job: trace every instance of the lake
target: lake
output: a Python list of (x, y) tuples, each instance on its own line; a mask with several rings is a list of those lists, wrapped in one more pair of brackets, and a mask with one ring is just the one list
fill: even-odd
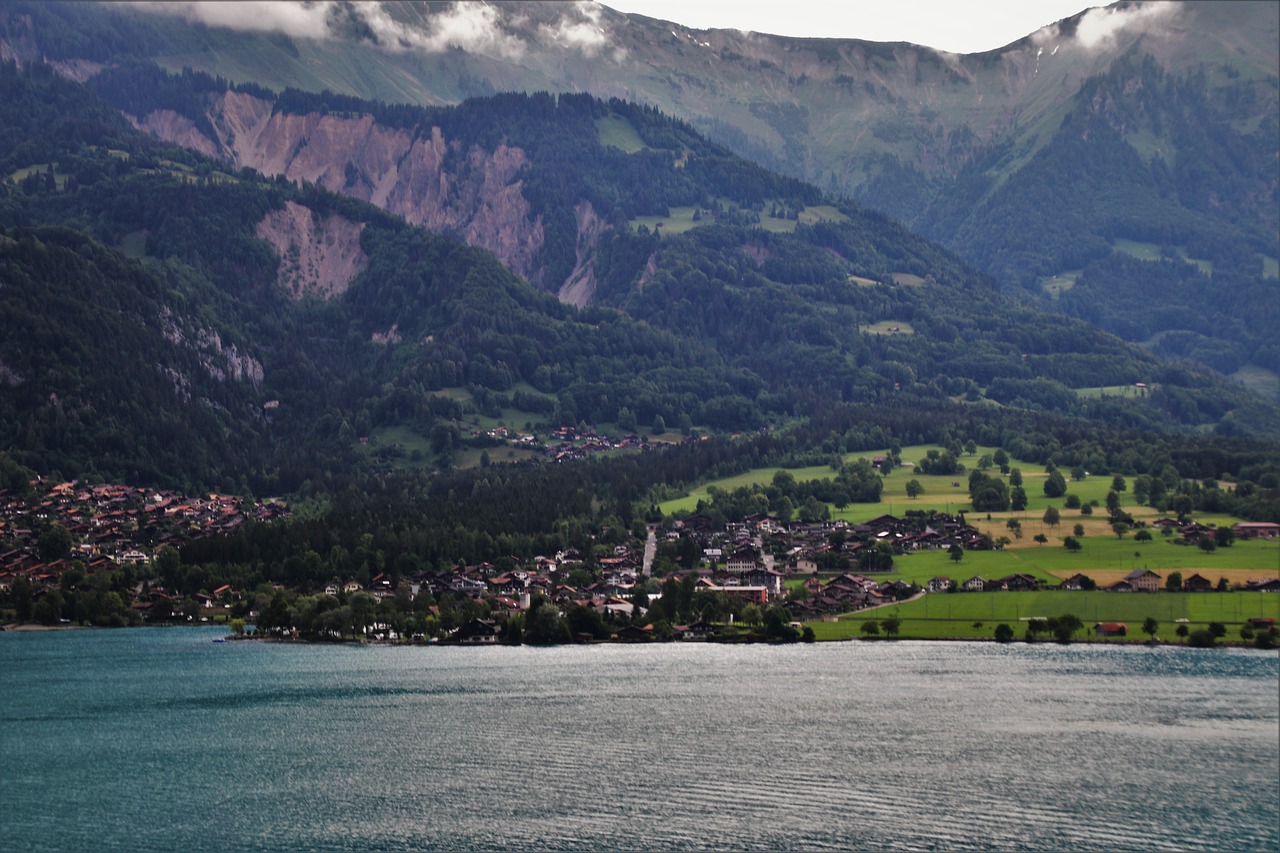
[(681, 644), (512, 649), (212, 643), (220, 628), (140, 629), (0, 634), (0, 845), (9, 850), (731, 849), (1280, 849), (1280, 656), (1272, 651), (890, 641), (772, 647)]

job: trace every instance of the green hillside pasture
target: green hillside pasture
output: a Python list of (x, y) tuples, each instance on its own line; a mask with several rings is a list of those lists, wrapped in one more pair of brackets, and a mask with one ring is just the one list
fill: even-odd
[(1128, 627), (1127, 641), (1147, 639), (1140, 626), (1148, 616), (1160, 622), (1157, 636), (1166, 641), (1176, 641), (1177, 620), (1185, 619), (1192, 630), (1214, 621), (1229, 625), (1228, 639), (1238, 639), (1237, 625), (1252, 617), (1280, 618), (1280, 595), (1250, 592), (1206, 593), (1121, 593), (1047, 590), (1034, 592), (934, 593), (912, 600), (846, 615), (835, 622), (809, 622), (819, 640), (838, 640), (861, 636), (860, 626), (869, 619), (882, 619), (895, 614), (902, 620), (900, 636), (907, 638), (991, 639), (997, 623), (1010, 624), (1019, 640), (1025, 631), (1023, 619), (1074, 614), (1087, 626), (1077, 637), (1087, 638), (1096, 621), (1124, 622)]
[(848, 281), (852, 284), (865, 287), (875, 287), (880, 285), (880, 282), (864, 277), (853, 275), (848, 275)]
[(1280, 259), (1263, 254), (1262, 256), (1263, 266), (1263, 277), (1270, 279), (1280, 279)]
[(147, 257), (146, 248), (146, 243), (148, 236), (148, 231), (144, 229), (131, 232), (121, 238), (117, 246), (120, 252), (132, 259), (139, 260)]
[(1074, 389), (1079, 397), (1083, 399), (1099, 399), (1107, 397), (1125, 397), (1137, 399), (1145, 397), (1150, 389), (1137, 387), (1129, 383), (1128, 385), (1097, 386), (1078, 388)]
[(1234, 379), (1261, 396), (1273, 401), (1280, 401), (1280, 375), (1265, 368), (1248, 363), (1231, 375)]
[[(1116, 238), (1113, 243), (1115, 250), (1139, 259), (1151, 261), (1162, 259), (1160, 246), (1154, 243), (1135, 241), (1122, 238)], [(1213, 265), (1211, 261), (1188, 257), (1185, 247), (1177, 246), (1173, 249), (1179, 258), (1198, 267), (1200, 271), (1211, 276), (1213, 272)]]
[(847, 216), (834, 206), (826, 205), (817, 205), (804, 208), (798, 215), (798, 221), (803, 224), (810, 225), (823, 221), (828, 221), (845, 223), (851, 221)]
[(876, 323), (859, 327), (861, 332), (869, 334), (881, 335), (914, 334), (914, 329), (912, 325), (906, 321), (896, 320), (885, 320)]
[(1041, 285), (1043, 290), (1054, 299), (1059, 298), (1062, 293), (1073, 288), (1077, 282), (1083, 270), (1074, 270), (1061, 273), (1043, 281)]
[[(665, 234), (682, 234), (704, 223), (694, 221), (694, 214), (699, 208), (695, 206), (669, 207), (669, 215), (665, 217), (659, 216), (640, 216), (630, 221), (631, 227), (636, 228), (642, 225), (652, 231), (656, 229)], [(707, 215), (704, 219), (707, 224), (714, 221)]]
[[(802, 468), (788, 468), (774, 467), (753, 469), (742, 474), (713, 481), (696, 488), (687, 496), (660, 503), (659, 508), (664, 515), (670, 515), (675, 512), (693, 512), (699, 500), (708, 499), (712, 487), (729, 492), (743, 486), (770, 484), (777, 471), (787, 470), (799, 481), (833, 478), (834, 473), (829, 466), (813, 466)], [(865, 454), (852, 455), (853, 459)]]
[(892, 277), (899, 285), (909, 287), (921, 286), (925, 283), (925, 279), (917, 275), (903, 272), (892, 272)]
[(625, 118), (615, 115), (610, 115), (595, 120), (601, 145), (617, 148), (628, 154), (636, 153), (647, 148), (632, 124)]

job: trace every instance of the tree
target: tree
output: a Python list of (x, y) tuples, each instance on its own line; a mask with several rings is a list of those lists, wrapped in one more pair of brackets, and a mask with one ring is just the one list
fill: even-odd
[(1134, 539), (1138, 542), (1150, 542), (1153, 538), (1149, 530), (1142, 528), (1135, 532)]
[(1047, 544), (1048, 538), (1045, 534), (1041, 533), (1037, 534), (1033, 537), (1033, 541), (1037, 542), (1038, 544), (1042, 545)]
[(1121, 505), (1118, 492), (1111, 490), (1107, 494), (1105, 502), (1109, 515), (1113, 517), (1119, 514)]
[(37, 542), (37, 552), (41, 560), (46, 563), (64, 559), (69, 556), (73, 542), (72, 537), (68, 530), (61, 524), (54, 522), (47, 527), (39, 536)]
[(1158, 622), (1154, 617), (1148, 616), (1144, 621), (1142, 627), (1143, 632), (1147, 634), (1153, 640), (1158, 629)]
[(1081, 506), (1080, 511), (1081, 516), (1092, 516), (1093, 512), (1093, 508), (1091, 504), (1085, 504)]
[(1065, 548), (1073, 553), (1080, 551), (1083, 547), (1079, 540), (1072, 536), (1064, 537), (1063, 543)]
[(1009, 485), (1012, 487), (1019, 487), (1023, 485), (1023, 476), (1020, 469), (1015, 467), (1010, 470), (1009, 477)]
[(1126, 490), (1126, 482), (1123, 476), (1117, 474), (1114, 477), (1111, 486), (1111, 490), (1117, 492), (1122, 492)]
[(1079, 509), (1081, 505), (1081, 501), (1079, 497), (1072, 493), (1068, 493), (1064, 499), (1064, 508), (1071, 509)]
[(1043, 491), (1046, 496), (1053, 498), (1060, 497), (1066, 493), (1066, 482), (1061, 473), (1055, 470), (1046, 479), (1043, 486)]
[(624, 406), (619, 409), (616, 422), (619, 429), (630, 434), (636, 432), (638, 426), (636, 417), (634, 413), (629, 407)]
[(657, 414), (654, 418), (652, 426), (652, 433), (655, 435), (663, 435), (666, 431), (666, 425), (665, 420), (661, 414)]
[(1214, 542), (1219, 547), (1230, 547), (1236, 539), (1234, 530), (1230, 526), (1220, 525), (1214, 530)]
[(1216, 590), (1219, 592), (1225, 592), (1229, 590), (1229, 583), (1225, 577), (1226, 576), (1220, 576), (1218, 583), (1217, 581)]
[(866, 636), (875, 636), (880, 633), (879, 624), (874, 620), (865, 620), (860, 627), (860, 631)]
[(1050, 506), (1046, 509), (1042, 519), (1044, 523), (1052, 527), (1056, 527), (1060, 522), (1060, 511), (1055, 507)]
[(749, 625), (756, 626), (762, 623), (763, 613), (759, 605), (754, 603), (750, 603), (745, 606), (741, 613), (741, 620)]
[(1188, 645), (1195, 647), (1203, 648), (1212, 647), (1215, 643), (1215, 635), (1208, 630), (1204, 629), (1198, 629), (1191, 632), (1187, 637)]
[(1181, 591), (1183, 579), (1181, 572), (1175, 571), (1170, 573), (1166, 579), (1166, 590), (1173, 592)]
[(1077, 617), (1071, 614), (1064, 614), (1056, 619), (1050, 627), (1057, 641), (1064, 644), (1070, 643), (1076, 632), (1084, 627), (1082, 621)]
[(964, 549), (957, 543), (952, 543), (948, 549), (949, 558), (958, 564), (964, 557)]
[(925, 492), (925, 489), (919, 481), (915, 479), (910, 479), (905, 485), (906, 494), (909, 498), (914, 499)]
[(882, 620), (882, 628), (885, 635), (892, 637), (898, 635), (901, 625), (901, 619), (895, 615), (893, 615)]
[(1207, 553), (1215, 551), (1217, 547), (1216, 543), (1213, 538), (1206, 536), (1201, 536), (1197, 543), (1199, 548), (1203, 551)]
[(1073, 535), (1077, 537), (1083, 537), (1085, 534), (1085, 529), (1082, 523), (1076, 523), (1073, 528)]
[(1175, 631), (1175, 634), (1180, 638), (1184, 639), (1188, 636), (1189, 632), (1188, 626), (1185, 624), (1180, 624)]
[(993, 455), (993, 462), (999, 467), (1003, 468), (1009, 464), (1009, 456), (1003, 448), (997, 448)]
[(1022, 511), (1026, 509), (1028, 500), (1025, 490), (1020, 486), (1015, 486), (1011, 491), (1010, 498), (1011, 508), (1015, 511)]
[(1008, 624), (1002, 623), (997, 625), (994, 631), (995, 641), (1002, 643), (1007, 643), (1012, 641), (1014, 637), (1014, 631)]
[(1117, 521), (1112, 523), (1111, 528), (1120, 540), (1129, 532), (1129, 526), (1126, 522)]
[(1218, 622), (1213, 622), (1209, 624), (1208, 629), (1209, 633), (1216, 639), (1220, 639), (1226, 635), (1227, 631), (1225, 624)]

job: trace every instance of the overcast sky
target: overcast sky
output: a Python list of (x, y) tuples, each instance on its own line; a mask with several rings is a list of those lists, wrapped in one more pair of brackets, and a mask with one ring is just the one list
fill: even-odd
[(768, 0), (605, 0), (604, 4), (618, 11), (638, 13), (700, 29), (727, 28), (801, 37), (854, 38), (875, 41), (906, 41), (956, 53), (982, 52), (1002, 47), (1048, 25), (1092, 6), (1108, 6), (1108, 0), (970, 0)]

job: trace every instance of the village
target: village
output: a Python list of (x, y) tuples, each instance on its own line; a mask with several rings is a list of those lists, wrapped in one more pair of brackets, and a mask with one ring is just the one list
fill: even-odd
[[(732, 522), (698, 513), (646, 526), (644, 538), (630, 534), (612, 548), (600, 545), (585, 553), (569, 548), (553, 554), (460, 566), (445, 572), (376, 572), (366, 581), (335, 577), (316, 589), (290, 589), (291, 594), (327, 596), (344, 603), (361, 594), (376, 608), (358, 633), (385, 638), (474, 643), (499, 642), (501, 626), (546, 601), (563, 617), (573, 611), (594, 613), (593, 633), (573, 632), (572, 639), (705, 639), (715, 634), (713, 623), (757, 622), (760, 614), (782, 606), (788, 625), (798, 626), (936, 593), (1022, 591), (1050, 588), (1044, 578), (1022, 572), (1000, 577), (938, 575), (919, 583), (892, 576), (894, 565), (917, 551), (944, 550), (959, 562), (964, 552), (996, 549), (1002, 546), (957, 514), (911, 510), (901, 517), (885, 513), (858, 525), (844, 521), (784, 522), (770, 514), (754, 514)], [(239, 590), (228, 584), (186, 595), (166, 585), (158, 566), (165, 546), (175, 550), (192, 541), (235, 532), (249, 522), (269, 523), (290, 516), (289, 506), (278, 500), (248, 502), (234, 496), (211, 494), (201, 497), (116, 485), (34, 481), (31, 499), (0, 491), (0, 593), (9, 596), (17, 584), (35, 600), (91, 581), (95, 575), (128, 568), (124, 599), (131, 624), (242, 620), (259, 622), (279, 633), (292, 633), (293, 626), (274, 623), (260, 612), (282, 583)], [(1052, 588), (1142, 593), (1171, 588), (1159, 573), (1138, 568), (1122, 579), (1099, 587), (1084, 571)], [(1162, 518), (1154, 524), (1191, 545), (1213, 531), (1203, 525)], [(1278, 537), (1280, 525), (1242, 522), (1231, 529), (1240, 539)], [(1195, 573), (1181, 580), (1177, 589), (1192, 592), (1223, 590), (1222, 584)], [(1261, 592), (1280, 591), (1280, 579), (1262, 577), (1243, 586)], [(684, 596), (679, 610), (662, 602), (679, 588)], [(413, 625), (412, 613), (433, 620)]]

